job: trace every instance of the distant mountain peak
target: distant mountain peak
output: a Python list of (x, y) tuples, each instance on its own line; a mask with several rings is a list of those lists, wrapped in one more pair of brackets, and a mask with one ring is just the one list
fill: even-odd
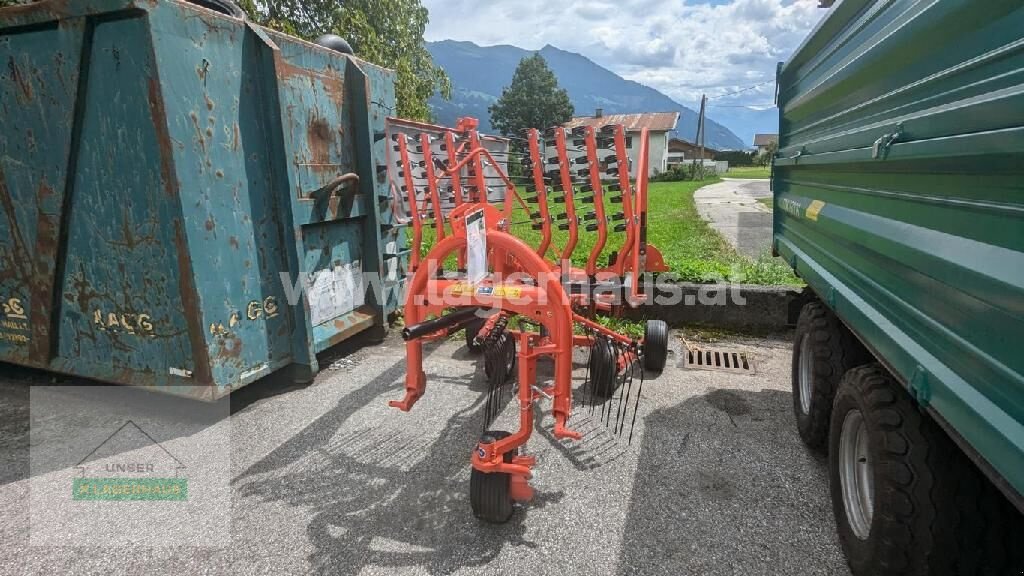
[[(453, 82), (453, 98), (449, 102), (437, 97), (431, 99), (431, 106), (438, 123), (451, 126), (459, 116), (473, 116), (480, 119), (482, 131), (491, 131), (488, 107), (501, 95), (502, 89), (510, 83), (516, 67), (521, 59), (537, 52), (544, 56), (562, 87), (566, 89), (575, 108), (576, 116), (592, 115), (598, 107), (608, 114), (659, 112), (680, 112), (676, 134), (687, 140), (694, 140), (697, 124), (697, 113), (653, 88), (623, 78), (582, 55), (548, 44), (536, 51), (505, 45), (482, 47), (467, 41), (443, 40), (426, 44), (437, 64), (444, 68)], [(725, 126), (709, 118), (705, 138), (707, 146), (714, 149), (743, 149), (750, 146)]]

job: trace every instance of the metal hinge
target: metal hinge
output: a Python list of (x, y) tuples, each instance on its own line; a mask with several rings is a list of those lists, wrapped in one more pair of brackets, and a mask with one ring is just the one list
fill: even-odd
[(928, 407), (931, 399), (931, 389), (929, 383), (928, 372), (924, 367), (917, 365), (910, 380), (910, 390), (920, 406), (924, 407)]
[(794, 155), (784, 158), (779, 159), (789, 160), (793, 161), (794, 165), (798, 163), (800, 158), (806, 153), (806, 147), (801, 147)]
[(903, 136), (903, 127), (902, 123), (897, 123), (895, 132), (885, 134), (875, 141), (872, 148), (872, 159), (885, 159), (888, 154), (889, 148)]

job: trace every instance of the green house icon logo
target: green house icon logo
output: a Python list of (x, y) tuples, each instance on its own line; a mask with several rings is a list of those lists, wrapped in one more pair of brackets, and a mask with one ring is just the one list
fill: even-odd
[(78, 501), (183, 501), (188, 499), (188, 480), (185, 476), (187, 469), (186, 465), (134, 421), (128, 420), (88, 454), (75, 467), (80, 473), (72, 480), (72, 499)]

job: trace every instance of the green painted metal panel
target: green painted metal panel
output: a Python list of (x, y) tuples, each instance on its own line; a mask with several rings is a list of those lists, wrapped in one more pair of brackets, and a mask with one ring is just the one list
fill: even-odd
[(1024, 7), (1019, 0), (892, 0), (886, 1), (846, 0), (838, 4), (779, 73), (780, 147), (773, 171), (775, 249), (899, 377), (920, 402), (935, 411), (1017, 494), (1024, 494), (1024, 359), (1018, 337), (1024, 332)]
[[(383, 120), (394, 107), (394, 72), (178, 0), (89, 0), (75, 3), (49, 2), (0, 10), (0, 301), (0, 360), (112, 382), (186, 390), (193, 383), (196, 396), (211, 400), (289, 364), (316, 373), (318, 351), (384, 321), (396, 308), (403, 273), (384, 283), (370, 281), (386, 268), (388, 242), (405, 242), (400, 229), (390, 227), (389, 189), (376, 168), (386, 162)], [(359, 182), (332, 195), (328, 187), (339, 175), (355, 172)], [(330, 277), (318, 294), (301, 290), (305, 280)]]

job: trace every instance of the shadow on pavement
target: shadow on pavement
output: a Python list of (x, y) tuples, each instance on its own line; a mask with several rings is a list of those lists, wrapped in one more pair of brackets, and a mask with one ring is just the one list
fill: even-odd
[[(532, 548), (537, 545), (524, 538), (526, 508), (518, 508), (509, 523), (489, 526), (473, 518), (469, 504), (469, 455), (481, 432), (486, 394), (481, 394), (471, 404), (446, 420), (439, 435), (424, 431), (420, 435), (383, 424), (379, 429), (338, 435), (341, 426), (358, 411), (390, 392), (398, 395), (407, 366), (400, 361), (371, 382), (345, 397), (339, 404), (233, 480), (236, 492), (243, 497), (315, 509), (314, 516), (305, 530), (314, 549), (309, 559), (312, 574), (357, 574), (365, 567), (391, 568), (416, 566), (432, 574), (450, 574), (460, 568), (490, 564), (505, 546)], [(428, 385), (463, 386), (472, 391), (483, 392), (480, 366), (473, 381), (432, 376), (427, 366)], [(562, 493), (538, 493), (528, 509), (534, 509), (561, 500)]]
[(828, 532), (830, 522), (820, 522), (820, 515), (831, 517), (824, 464), (807, 454), (787, 421), (791, 416), (791, 394), (768, 389), (757, 392), (718, 388), (669, 408), (658, 410), (645, 417), (645, 430), (632, 495), (626, 519), (619, 568), (619, 574), (843, 574), (846, 566), (836, 563), (835, 536)]
[[(4, 363), (0, 364), (0, 486), (64, 468), (66, 461), (36, 462), (36, 468), (30, 471), (30, 456), (31, 388), (36, 387), (53, 387), (64, 397), (63, 402), (73, 413), (75, 403), (97, 410), (103, 408), (90, 405), (100, 396), (98, 389), (117, 385)], [(116, 397), (121, 410), (156, 420), (185, 423), (182, 430), (190, 434), (217, 423), (229, 414), (235, 414), (259, 401), (306, 388), (313, 382), (297, 383), (292, 380), (288, 369), (271, 374), (212, 403), (159, 393), (145, 387), (122, 386)], [(365, 338), (357, 336), (341, 343), (318, 356), (321, 366), (326, 367), (336, 360), (358, 354), (370, 344)], [(125, 445), (112, 454), (143, 447), (144, 443)], [(74, 426), (68, 425), (68, 434), (75, 434)], [(175, 438), (173, 434), (159, 439), (165, 441)], [(424, 353), (431, 354), (429, 346)]]

